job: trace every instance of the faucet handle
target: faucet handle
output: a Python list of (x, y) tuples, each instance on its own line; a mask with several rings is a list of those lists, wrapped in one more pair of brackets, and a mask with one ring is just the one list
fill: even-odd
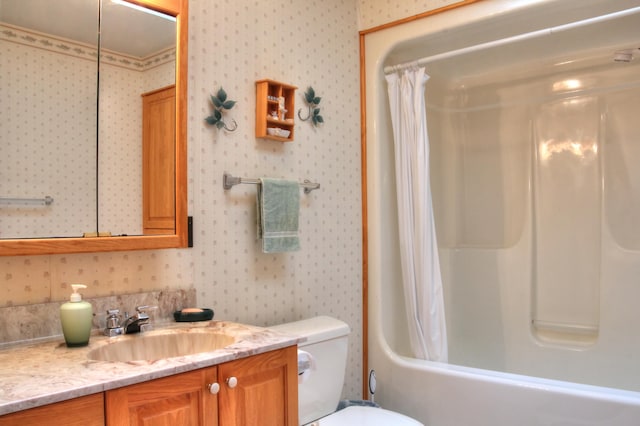
[(148, 318), (148, 313), (147, 311), (159, 309), (158, 308), (157, 306), (142, 305), (140, 306), (136, 306), (135, 308), (139, 318)]
[(142, 305), (135, 308), (138, 314), (138, 318), (144, 321), (139, 324), (140, 332), (149, 331), (153, 329), (153, 325), (149, 321), (150, 319), (147, 313), (150, 310), (155, 310), (159, 308), (156, 306)]
[(120, 316), (119, 313), (119, 309), (109, 309), (108, 311), (107, 309), (106, 328), (109, 329), (114, 329), (118, 327), (119, 327), (119, 320)]
[(106, 327), (104, 331), (104, 334), (111, 337), (123, 334), (123, 329), (120, 324), (120, 320), (119, 309), (107, 309)]

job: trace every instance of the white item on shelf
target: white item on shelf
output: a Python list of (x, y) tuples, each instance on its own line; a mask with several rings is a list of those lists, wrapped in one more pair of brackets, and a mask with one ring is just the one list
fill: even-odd
[(279, 128), (267, 128), (267, 133), (272, 136), (274, 136), (286, 138), (290, 135), (290, 130), (283, 129)]

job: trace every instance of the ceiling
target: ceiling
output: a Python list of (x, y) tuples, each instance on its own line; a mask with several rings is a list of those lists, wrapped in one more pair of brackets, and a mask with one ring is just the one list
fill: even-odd
[[(99, 0), (0, 0), (0, 22), (67, 39), (73, 40), (93, 46), (97, 46), (98, 32)], [(102, 48), (137, 58), (143, 58), (168, 48), (175, 46), (175, 23), (168, 20), (139, 11), (114, 3), (110, 0), (103, 0), (101, 43)]]

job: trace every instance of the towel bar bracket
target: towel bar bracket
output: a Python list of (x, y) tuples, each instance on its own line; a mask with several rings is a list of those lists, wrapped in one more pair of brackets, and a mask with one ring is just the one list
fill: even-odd
[(305, 179), (302, 185), (304, 189), (304, 193), (307, 194), (308, 194), (312, 191), (320, 188), (320, 184), (318, 183), (314, 183), (306, 179)]
[(226, 191), (230, 189), (235, 185), (242, 183), (241, 178), (232, 176), (232, 175), (226, 172), (223, 175), (223, 187)]

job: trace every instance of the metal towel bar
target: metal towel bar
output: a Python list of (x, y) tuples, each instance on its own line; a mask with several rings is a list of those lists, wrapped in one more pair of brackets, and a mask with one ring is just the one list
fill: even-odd
[(54, 200), (51, 196), (46, 196), (42, 198), (30, 198), (8, 197), (0, 197), (0, 204), (37, 204), (44, 205), (48, 206), (52, 204)]
[[(225, 190), (229, 190), (234, 186), (238, 184), (260, 184), (260, 179), (251, 178), (233, 177), (230, 173), (224, 172), (223, 177), (223, 186)], [(304, 190), (305, 194), (309, 193), (313, 190), (321, 188), (319, 183), (310, 182), (309, 180), (305, 180), (305, 181), (299, 184)]]

